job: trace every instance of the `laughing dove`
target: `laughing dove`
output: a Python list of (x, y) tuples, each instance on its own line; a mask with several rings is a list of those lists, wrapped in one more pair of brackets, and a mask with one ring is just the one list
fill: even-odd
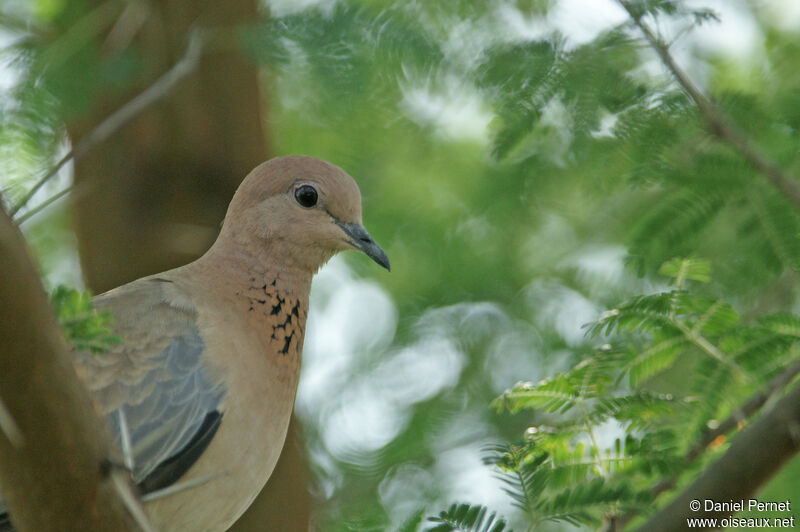
[[(296, 394), (312, 275), (339, 250), (358, 249), (389, 270), (389, 259), (361, 225), (360, 191), (351, 177), (337, 166), (309, 156), (287, 156), (264, 162), (247, 176), (231, 202), (218, 239), (204, 256), (185, 266), (132, 282), (94, 298), (97, 309), (111, 311), (115, 318), (115, 331), (124, 341), (102, 354), (75, 352), (75, 367), (107, 421), (121, 453), (133, 461), (131, 474), (143, 493), (165, 495), (145, 504), (157, 531), (225, 531), (248, 507), (269, 478), (281, 452)], [(171, 487), (182, 486), (186, 488), (165, 496)]]

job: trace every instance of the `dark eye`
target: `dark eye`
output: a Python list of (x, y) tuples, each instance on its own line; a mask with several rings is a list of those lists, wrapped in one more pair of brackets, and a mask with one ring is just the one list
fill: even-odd
[(299, 187), (295, 191), (295, 198), (300, 205), (307, 208), (313, 207), (317, 204), (318, 196), (317, 192), (314, 187), (308, 185), (304, 185)]

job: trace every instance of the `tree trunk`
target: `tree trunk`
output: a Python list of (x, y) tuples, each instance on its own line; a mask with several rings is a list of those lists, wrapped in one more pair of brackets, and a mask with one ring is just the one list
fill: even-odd
[(69, 353), (59, 330), (35, 267), (29, 256), (22, 237), (5, 212), (0, 208), (0, 310), (0, 402), (0, 490), (8, 505), (15, 526), (22, 532), (55, 532), (96, 530), (139, 531), (112, 485), (111, 475), (123, 474), (108, 467), (110, 443), (85, 389), (79, 380), (70, 362)]

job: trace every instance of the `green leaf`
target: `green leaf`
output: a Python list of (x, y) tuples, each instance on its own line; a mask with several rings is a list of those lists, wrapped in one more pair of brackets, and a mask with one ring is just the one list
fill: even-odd
[(800, 338), (800, 316), (790, 314), (780, 313), (765, 317), (760, 320), (760, 325), (766, 329), (776, 334), (798, 338)]
[(672, 334), (652, 343), (636, 355), (634, 359), (630, 361), (626, 367), (631, 385), (635, 387), (639, 386), (648, 379), (672, 366), (678, 355), (687, 347), (687, 340), (683, 335)]
[(711, 265), (709, 261), (700, 259), (690, 258), (685, 258), (681, 259), (676, 257), (666, 262), (659, 268), (658, 273), (665, 276), (674, 278), (674, 282), (679, 288), (683, 287), (685, 280), (689, 279), (706, 283), (710, 281), (711, 277)]
[(617, 308), (605, 312), (589, 328), (589, 333), (593, 335), (604, 334), (608, 335), (616, 331), (648, 331), (665, 329), (675, 330), (671, 317), (680, 298), (680, 294), (677, 290), (650, 295), (636, 297), (625, 302)]
[(65, 336), (78, 350), (89, 351), (95, 353), (102, 353), (106, 351), (112, 346), (121, 342), (121, 338), (113, 333), (111, 326), (114, 320), (110, 312), (100, 312), (93, 308), (91, 294), (73, 289), (60, 284), (52, 292), (50, 296), (51, 304)]
[(440, 524), (427, 528), (427, 532), (451, 532), (455, 531), (466, 532), (513, 532), (506, 528), (506, 521), (496, 516), (495, 511), (488, 515), (488, 510), (484, 506), (454, 503), (447, 510), (443, 511), (437, 516), (429, 517), (428, 521)]
[(635, 500), (634, 493), (627, 484), (612, 484), (601, 478), (595, 478), (590, 482), (576, 485), (561, 491), (550, 499), (541, 500), (537, 502), (536, 509), (542, 520), (557, 521), (563, 521), (575, 525), (596, 525), (600, 523), (604, 511), (621, 504)]

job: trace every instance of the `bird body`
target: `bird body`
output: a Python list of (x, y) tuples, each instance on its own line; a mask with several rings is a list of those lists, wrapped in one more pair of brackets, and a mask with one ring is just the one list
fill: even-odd
[[(182, 424), (189, 429), (174, 451), (150, 452), (154, 459), (145, 463), (146, 452), (134, 450), (136, 480), (144, 481), (165, 458), (187, 445), (193, 434), (187, 419), (198, 427), (212, 408), (221, 414), (220, 429), (184, 475), (180, 469), (169, 473), (154, 488), (195, 479), (210, 479), (199, 486), (151, 501), (147, 506), (157, 530), (206, 531), (226, 530), (246, 509), (265, 484), (277, 462), (285, 438), (298, 381), (310, 279), (293, 282), (289, 288), (278, 273), (228, 269), (225, 277), (216, 276), (213, 267), (207, 271), (205, 261), (133, 282), (97, 298), (97, 309), (112, 309), (118, 317), (130, 309), (150, 315), (118, 319), (120, 337), (153, 338), (153, 343), (164, 343), (178, 332), (196, 326), (204, 355), (196, 360), (176, 360), (196, 370), (177, 391), (175, 400), (181, 402), (170, 417), (151, 413), (157, 384), (142, 385), (153, 370), (133, 353), (117, 357), (113, 368), (108, 366), (107, 356), (81, 353), (75, 364), (106, 416), (112, 416), (125, 404), (126, 421), (135, 431), (138, 420), (132, 411), (139, 405), (146, 405), (145, 422), (171, 423), (169, 434), (175, 434), (175, 425)], [(211, 504), (195, 492), (207, 488), (221, 494), (219, 504)], [(142, 355), (164, 352), (164, 347), (147, 348)], [(145, 433), (152, 434), (158, 428), (146, 426)], [(163, 382), (174, 381), (174, 371)], [(165, 370), (156, 360), (156, 370)]]
[[(75, 352), (74, 364), (79, 376), (89, 389), (99, 413), (106, 418), (121, 455), (130, 457), (133, 480), (145, 494), (161, 494), (145, 506), (157, 530), (164, 532), (214, 532), (227, 530), (252, 502), (268, 480), (280, 455), (296, 395), (312, 276), (332, 255), (343, 249), (360, 249), (388, 269), (388, 258), (361, 226), (360, 194), (354, 181), (340, 168), (315, 158), (295, 156), (274, 159), (256, 168), (237, 190), (216, 243), (197, 261), (169, 271), (139, 279), (94, 298), (96, 308), (113, 313), (115, 333), (123, 340), (104, 354)], [(184, 489), (168, 492), (180, 484)]]

